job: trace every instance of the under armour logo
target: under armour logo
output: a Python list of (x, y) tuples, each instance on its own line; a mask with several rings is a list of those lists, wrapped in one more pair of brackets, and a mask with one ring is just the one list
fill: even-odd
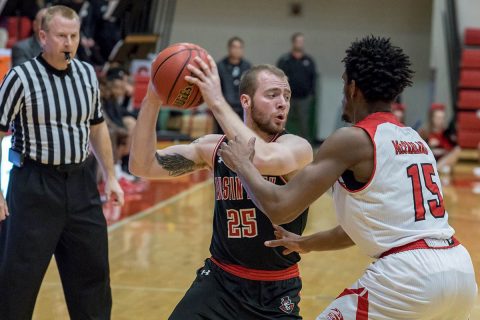
[(202, 270), (201, 272), (201, 276), (202, 275), (208, 276), (210, 274), (211, 270)]
[(219, 164), (225, 161), (223, 159), (220, 155), (218, 158), (218, 161), (217, 161)]
[(281, 304), (279, 308), (284, 312), (288, 314), (289, 314), (293, 311), (295, 304), (293, 303), (292, 302), (289, 296), (288, 296), (281, 298)]

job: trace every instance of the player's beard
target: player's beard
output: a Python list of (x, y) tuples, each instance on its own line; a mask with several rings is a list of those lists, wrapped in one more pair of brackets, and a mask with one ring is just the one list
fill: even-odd
[(272, 121), (268, 118), (262, 118), (262, 116), (261, 112), (257, 112), (253, 100), (252, 103), (251, 108), (252, 118), (253, 122), (254, 122), (258, 129), (270, 135), (274, 135), (279, 133), (283, 131), (284, 129), (283, 127), (279, 127), (274, 125)]

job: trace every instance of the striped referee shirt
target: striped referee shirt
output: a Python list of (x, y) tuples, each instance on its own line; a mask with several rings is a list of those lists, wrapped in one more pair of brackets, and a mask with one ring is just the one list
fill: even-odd
[(41, 55), (40, 55), (10, 70), (0, 87), (0, 131), (13, 130), (12, 143), (12, 148), (33, 160), (46, 164), (54, 165), (79, 163), (84, 161), (88, 155), (88, 148), (90, 125), (101, 123), (104, 119), (102, 114), (98, 81), (92, 66), (77, 59), (73, 59), (66, 70), (58, 70), (49, 65)]

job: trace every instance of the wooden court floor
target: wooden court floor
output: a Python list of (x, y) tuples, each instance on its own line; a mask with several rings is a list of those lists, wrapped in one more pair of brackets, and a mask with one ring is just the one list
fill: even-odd
[[(110, 227), (109, 235), (110, 245), (111, 279), (114, 303), (112, 316), (114, 320), (151, 319), (166, 319), (189, 286), (194, 278), (196, 269), (201, 266), (204, 259), (209, 256), (208, 250), (211, 234), (213, 188), (210, 179), (135, 216), (121, 221)], [(354, 247), (342, 251), (319, 253), (311, 253), (304, 255), (300, 265), (303, 282), (302, 299), (300, 306), (304, 319), (313, 319), (346, 287), (357, 279), (371, 260)], [(477, 274), (477, 282), (480, 283), (480, 194), (474, 193), (472, 188), (474, 181), (466, 180), (453, 181), (453, 185), (444, 187), (445, 199), (450, 216), (450, 222), (456, 230), (457, 237), (469, 250), (474, 261)], [(60, 282), (54, 261), (52, 261), (40, 291), (34, 316), (38, 320), (68, 319), (67, 313)], [(306, 234), (334, 226), (335, 222), (331, 198), (325, 195), (312, 206)], [(471, 320), (480, 320), (480, 298), (473, 312)]]

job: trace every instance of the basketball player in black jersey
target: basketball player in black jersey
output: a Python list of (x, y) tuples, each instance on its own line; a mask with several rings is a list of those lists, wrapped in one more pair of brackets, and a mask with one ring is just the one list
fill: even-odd
[[(208, 106), (225, 132), (225, 136), (208, 134), (189, 145), (177, 145), (156, 151), (155, 125), (161, 102), (153, 90), (149, 89), (143, 103), (133, 138), (130, 159), (130, 169), (135, 175), (150, 178), (171, 178), (187, 174), (203, 168), (210, 168), (214, 171), (215, 203), (212, 240), (210, 248), (211, 256), (197, 272), (197, 278), (168, 319), (179, 320), (212, 319), (256, 319), (300, 319), (299, 307), (301, 283), (297, 263), (300, 259), (298, 254), (283, 255), (282, 250), (264, 247), (264, 241), (275, 238), (273, 226), (265, 214), (254, 205), (234, 172), (227, 167), (217, 152), (220, 143), (241, 135), (246, 139), (252, 136), (257, 137), (256, 154), (253, 160), (258, 169), (269, 182), (282, 186), (300, 169), (312, 161), (312, 149), (308, 142), (302, 138), (286, 133), (284, 129), (288, 114), (291, 93), (288, 81), (282, 70), (270, 65), (261, 65), (254, 67), (245, 73), (240, 82), (241, 103), (244, 109), (244, 124), (223, 98), (215, 62), (209, 57), (212, 72), (201, 79), (189, 77), (188, 81), (198, 84)], [(307, 217), (306, 211), (295, 220), (282, 226), (288, 230), (298, 234), (303, 232)], [(222, 102), (212, 104), (212, 95)]]

